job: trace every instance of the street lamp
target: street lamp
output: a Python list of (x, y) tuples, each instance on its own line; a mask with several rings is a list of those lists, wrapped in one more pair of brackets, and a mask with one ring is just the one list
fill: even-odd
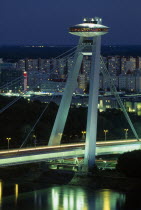
[(124, 129), (125, 133), (125, 139), (129, 138), (128, 137), (128, 129)]
[(81, 134), (82, 132), (82, 139), (86, 139), (85, 138), (86, 131), (82, 131)]
[(34, 141), (34, 145), (36, 148), (36, 144), (37, 142), (36, 143), (37, 138), (36, 140), (36, 135), (35, 134), (33, 135)]
[(8, 153), (9, 151), (9, 141), (11, 140), (10, 136), (9, 139), (7, 136), (6, 140), (8, 141)]
[(107, 163), (107, 161), (102, 161), (105, 163), (104, 168), (105, 170)]
[(108, 132), (108, 130), (104, 130), (105, 138), (105, 142), (106, 140), (106, 135)]

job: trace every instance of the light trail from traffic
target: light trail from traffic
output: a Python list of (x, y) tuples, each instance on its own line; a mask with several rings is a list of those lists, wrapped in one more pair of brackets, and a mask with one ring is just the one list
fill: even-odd
[[(0, 151), (0, 167), (4, 167), (14, 165), (16, 165), (39, 162), (51, 160), (65, 159), (76, 158), (82, 158), (84, 157), (85, 143), (78, 143), (76, 144), (69, 144), (53, 146), (47, 146), (27, 148), (8, 150), (6, 150)], [(134, 140), (123, 141), (119, 141), (97, 142), (96, 149), (96, 156), (102, 155), (106, 155), (119, 154), (130, 151), (140, 149), (141, 145), (141, 142)]]
[[(8, 151), (9, 150), (4, 150), (0, 151), (0, 155), (5, 155), (3, 154), (9, 155), (15, 153), (27, 152), (42, 151), (53, 149), (53, 150), (58, 149), (62, 149), (78, 147), (84, 147), (85, 145), (85, 143), (77, 143), (73, 144), (65, 144), (53, 146), (40, 146), (27, 148), (13, 149), (12, 149)], [(110, 141), (106, 141), (96, 142), (96, 145), (97, 147), (102, 146), (114, 145), (121, 144), (129, 144), (135, 142), (139, 142), (135, 139), (131, 139), (127, 140), (119, 140), (115, 141), (115, 140)]]

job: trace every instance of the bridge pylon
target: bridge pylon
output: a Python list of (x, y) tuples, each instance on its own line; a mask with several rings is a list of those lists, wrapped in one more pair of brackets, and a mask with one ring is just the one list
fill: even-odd
[(90, 170), (94, 167), (95, 163), (95, 153), (96, 147), (97, 127), (98, 98), (99, 84), (100, 61), (101, 39), (101, 35), (108, 33), (108, 27), (101, 25), (103, 19), (97, 17), (93, 18), (85, 18), (83, 23), (75, 26), (71, 27), (69, 32), (74, 35), (80, 36), (79, 42), (74, 56), (74, 60), (72, 68), (69, 73), (68, 78), (65, 89), (58, 111), (53, 128), (49, 141), (49, 146), (54, 145), (60, 145), (62, 135), (68, 114), (71, 102), (72, 96), (77, 84), (77, 79), (84, 55), (91, 55), (91, 60), (90, 83), (89, 95), (88, 110), (87, 121), (86, 138), (86, 142), (84, 162), (85, 168), (89, 168), (87, 169)]

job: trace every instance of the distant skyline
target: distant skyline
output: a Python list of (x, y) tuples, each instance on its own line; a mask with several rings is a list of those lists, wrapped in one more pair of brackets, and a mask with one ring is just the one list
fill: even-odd
[(110, 27), (109, 33), (102, 38), (102, 44), (121, 45), (141, 45), (141, 24), (140, 26), (141, 14), (140, 10), (141, 6), (141, 0), (135, 0), (134, 1), (128, 0), (102, 0), (97, 2), (92, 0), (73, 0), (69, 1), (63, 0), (58, 1), (56, 0), (26, 0), (22, 1), (16, 0), (1, 0), (0, 15), (0, 45), (36, 45), (40, 44), (53, 45), (72, 45), (78, 43), (78, 38), (68, 33), (68, 28), (73, 25), (81, 23), (84, 17), (93, 17), (97, 16), (103, 18), (103, 25)]

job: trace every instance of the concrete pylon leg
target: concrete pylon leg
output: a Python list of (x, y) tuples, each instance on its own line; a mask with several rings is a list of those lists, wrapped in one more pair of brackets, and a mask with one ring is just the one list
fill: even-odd
[(79, 161), (77, 157), (75, 158), (74, 159), (74, 163), (77, 164), (79, 163)]
[(101, 41), (101, 37), (99, 36), (93, 38), (92, 57), (91, 69), (90, 78), (90, 87), (89, 94), (88, 111), (87, 120), (86, 139), (85, 153), (84, 162), (85, 168), (89, 168), (87, 169), (90, 170), (94, 167), (95, 163), (96, 142), (97, 134), (97, 120), (98, 102), (99, 83), (100, 61), (100, 53)]
[(77, 83), (77, 79), (81, 65), (83, 57), (82, 50), (83, 47), (82, 44), (84, 38), (82, 37), (81, 36), (79, 42), (74, 58), (74, 63), (70, 72), (69, 73), (68, 79), (66, 84), (64, 93), (61, 101), (57, 115), (55, 121), (51, 135), (49, 141), (48, 145), (51, 146), (56, 145), (60, 145), (62, 135), (66, 121), (68, 114), (74, 89), (76, 88)]

